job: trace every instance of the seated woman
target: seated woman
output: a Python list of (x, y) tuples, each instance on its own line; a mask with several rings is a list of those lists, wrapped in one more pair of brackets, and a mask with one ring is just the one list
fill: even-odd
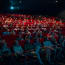
[(1, 50), (3, 55), (11, 55), (11, 51), (7, 46), (7, 42), (6, 44), (5, 40), (2, 40), (2, 49)]

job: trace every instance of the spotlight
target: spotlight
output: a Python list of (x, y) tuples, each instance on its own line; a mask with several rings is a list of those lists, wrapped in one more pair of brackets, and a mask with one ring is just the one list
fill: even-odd
[(9, 8), (12, 10), (14, 10), (14, 7), (12, 6)]
[(56, 4), (57, 3), (59, 2), (56, 0)]

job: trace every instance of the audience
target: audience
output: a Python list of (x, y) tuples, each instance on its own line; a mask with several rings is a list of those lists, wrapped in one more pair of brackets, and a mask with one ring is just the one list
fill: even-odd
[[(65, 50), (64, 52), (65, 48), (65, 33), (64, 29), (65, 31), (64, 27), (65, 29), (64, 23), (59, 20), (58, 22), (55, 18), (56, 17), (45, 17), (41, 16), (40, 18), (40, 16), (22, 15), (18, 16), (20, 15), (14, 15), (10, 16), (12, 15), (8, 16), (9, 15), (5, 16), (0, 16), (0, 58), (4, 61), (0, 62), (3, 65), (7, 63), (12, 64), (14, 63), (16, 65), (20, 65), (16, 63), (20, 62), (16, 60), (18, 59), (19, 60), (21, 59), (21, 62), (19, 63), (24, 64), (22, 63), (26, 64), (28, 65), (27, 60), (26, 62), (27, 57), (33, 56), (30, 59), (31, 65), (38, 63), (41, 63), (38, 65), (45, 65), (45, 63), (48, 64), (55, 64), (58, 60), (58, 62), (64, 60), (65, 58)], [(4, 60), (4, 56), (10, 57), (10, 63), (5, 61)], [(45, 58), (44, 55), (41, 57), (41, 54), (44, 54), (45, 52)], [(23, 62), (22, 61), (23, 59), (25, 61)], [(36, 57), (36, 61), (35, 59), (34, 57)], [(5, 58), (6, 60), (8, 59), (6, 58)], [(42, 53), (41, 51), (42, 49)], [(20, 58), (17, 58), (18, 57)], [(24, 57), (26, 58), (23, 58)], [(5, 63), (2, 63), (3, 62)], [(46, 63), (47, 62), (49, 63)]]

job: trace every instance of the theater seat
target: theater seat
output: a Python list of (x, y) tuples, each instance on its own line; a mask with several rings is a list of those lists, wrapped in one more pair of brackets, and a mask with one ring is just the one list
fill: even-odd
[(44, 42), (44, 38), (40, 38), (39, 40), (41, 44), (42, 43)]

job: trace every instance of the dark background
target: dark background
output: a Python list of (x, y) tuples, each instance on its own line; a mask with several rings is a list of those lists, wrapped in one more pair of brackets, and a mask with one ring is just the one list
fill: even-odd
[[(11, 3), (10, 1), (12, 1), (10, 0), (0, 0), (0, 13), (18, 13), (31, 14), (39, 14), (52, 16), (56, 16), (60, 15), (64, 16), (65, 10), (65, 0), (12, 0), (13, 1), (15, 1), (12, 3), (15, 3), (15, 6), (20, 8), (18, 9), (14, 9), (13, 11), (10, 9)], [(21, 3), (18, 2), (21, 1)], [(56, 2), (57, 1), (59, 2)], [(17, 6), (17, 4), (18, 4), (18, 5)]]

